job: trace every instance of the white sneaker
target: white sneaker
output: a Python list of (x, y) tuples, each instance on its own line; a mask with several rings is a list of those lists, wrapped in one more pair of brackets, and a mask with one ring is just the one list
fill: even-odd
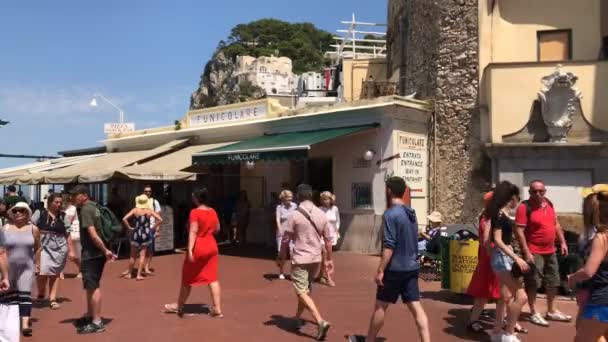
[(505, 334), (501, 332), (502, 333), (495, 334), (491, 334), (490, 337), (491, 342), (501, 342), (502, 340), (502, 336)]
[(517, 336), (513, 335), (512, 335), (503, 334), (500, 341), (503, 342), (520, 342), (522, 341), (517, 338)]
[(285, 280), (287, 278), (282, 274), (280, 274), (278, 278), (281, 280)]

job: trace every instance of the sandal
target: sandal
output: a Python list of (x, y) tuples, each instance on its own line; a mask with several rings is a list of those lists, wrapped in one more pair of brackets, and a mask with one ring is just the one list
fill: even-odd
[(178, 317), (182, 318), (183, 316), (183, 309), (178, 308), (177, 304), (165, 304), (164, 307), (164, 311), (162, 312), (169, 314), (177, 314)]
[(56, 301), (58, 300), (50, 300), (49, 305), (50, 309), (55, 310), (59, 309), (60, 308), (60, 304)]
[(33, 329), (30, 327), (26, 328), (23, 328), (22, 331), (22, 335), (25, 337), (31, 337), (33, 334)]
[[(523, 327), (518, 323), (517, 322), (514, 329), (515, 333), (523, 334), (527, 334), (529, 333), (528, 329), (527, 329)], [(507, 320), (503, 320), (503, 329), (506, 329), (507, 324)]]
[(468, 330), (475, 333), (480, 333), (484, 331), (485, 330), (483, 325), (481, 321), (477, 320), (470, 323), (467, 327)]
[(215, 318), (224, 318), (224, 317), (223, 313), (219, 312), (214, 311), (216, 310), (211, 310), (209, 314), (210, 317)]
[(527, 334), (529, 333), (528, 329), (527, 329), (523, 327), (518, 324), (516, 324), (515, 328), (515, 332), (521, 334)]

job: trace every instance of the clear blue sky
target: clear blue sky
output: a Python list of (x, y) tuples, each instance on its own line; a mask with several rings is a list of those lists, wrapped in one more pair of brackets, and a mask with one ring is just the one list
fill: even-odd
[[(0, 6), (0, 118), (11, 121), (10, 125), (0, 129), (1, 153), (54, 155), (59, 150), (99, 146), (104, 138), (103, 123), (118, 121), (118, 112), (102, 103), (99, 108), (89, 108), (92, 93), (101, 92), (125, 110), (126, 121), (135, 122), (137, 128), (167, 125), (184, 115), (188, 108), (190, 94), (197, 88), (201, 71), (220, 40), (227, 37), (231, 28), (237, 24), (270, 17), (293, 22), (308, 21), (335, 34), (341, 20), (348, 20), (353, 11), (361, 21), (386, 22), (387, 0), (312, 0), (304, 1), (282, 0), (238, 0), (218, 1), (196, 0), (160, 1), (125, 0), (87, 1), (78, 0), (1, 1)], [(0, 167), (22, 164), (31, 161), (0, 158)]]

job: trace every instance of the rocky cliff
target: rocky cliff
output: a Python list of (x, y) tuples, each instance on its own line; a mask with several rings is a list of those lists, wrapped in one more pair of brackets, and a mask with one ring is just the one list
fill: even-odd
[(253, 86), (247, 81), (239, 82), (239, 78), (235, 74), (235, 63), (231, 60), (219, 49), (206, 65), (203, 73), (201, 76), (198, 89), (192, 93), (190, 108), (191, 110), (223, 105), (252, 100), (261, 98), (266, 95), (261, 88)]
[(200, 80), (198, 89), (191, 95), (191, 109), (196, 109), (245, 101), (262, 98), (265, 94), (262, 89), (245, 80), (239, 80), (235, 73), (235, 61), (237, 56), (247, 55), (257, 57), (271, 55), (289, 57), (293, 63), (293, 72), (298, 73), (309, 71), (319, 71), (325, 64), (324, 52), (328, 50), (333, 42), (332, 33), (317, 29), (312, 23), (290, 23), (275, 19), (261, 19), (245, 24), (238, 24), (232, 30), (226, 41), (220, 41), (219, 45), (212, 58), (206, 65)]

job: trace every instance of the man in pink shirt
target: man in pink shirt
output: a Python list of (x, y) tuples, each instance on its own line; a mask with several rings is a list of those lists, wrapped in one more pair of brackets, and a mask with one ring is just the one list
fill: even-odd
[[(301, 317), (305, 308), (311, 313), (318, 325), (318, 333), (316, 337), (318, 341), (324, 340), (330, 327), (330, 323), (323, 319), (310, 295), (311, 285), (320, 266), (326, 267), (329, 272), (333, 271), (332, 250), (332, 238), (329, 224), (323, 211), (316, 207), (312, 201), (313, 195), (312, 189), (309, 185), (303, 184), (297, 188), (297, 196), (300, 203), (298, 208), (288, 219), (283, 238), (280, 252), (281, 260), (286, 260), (290, 242), (293, 242), (292, 257), (292, 271), (291, 276), (298, 300), (296, 316), (299, 329), (304, 323)], [(325, 249), (325, 264), (321, 266), (323, 249)]]
[[(524, 277), (531, 314), (530, 321), (534, 324), (547, 327), (549, 325), (546, 319), (557, 321), (568, 322), (573, 318), (561, 312), (555, 307), (555, 299), (557, 290), (561, 283), (556, 252), (556, 238), (560, 240), (561, 255), (568, 255), (568, 249), (562, 229), (557, 219), (556, 213), (551, 202), (545, 197), (546, 191), (545, 184), (539, 180), (530, 182), (529, 191), (530, 197), (528, 201), (524, 201), (519, 207), (516, 214), (517, 233), (524, 258), (533, 267)], [(537, 310), (535, 306), (537, 291), (543, 285), (547, 295), (547, 312), (544, 318)]]

